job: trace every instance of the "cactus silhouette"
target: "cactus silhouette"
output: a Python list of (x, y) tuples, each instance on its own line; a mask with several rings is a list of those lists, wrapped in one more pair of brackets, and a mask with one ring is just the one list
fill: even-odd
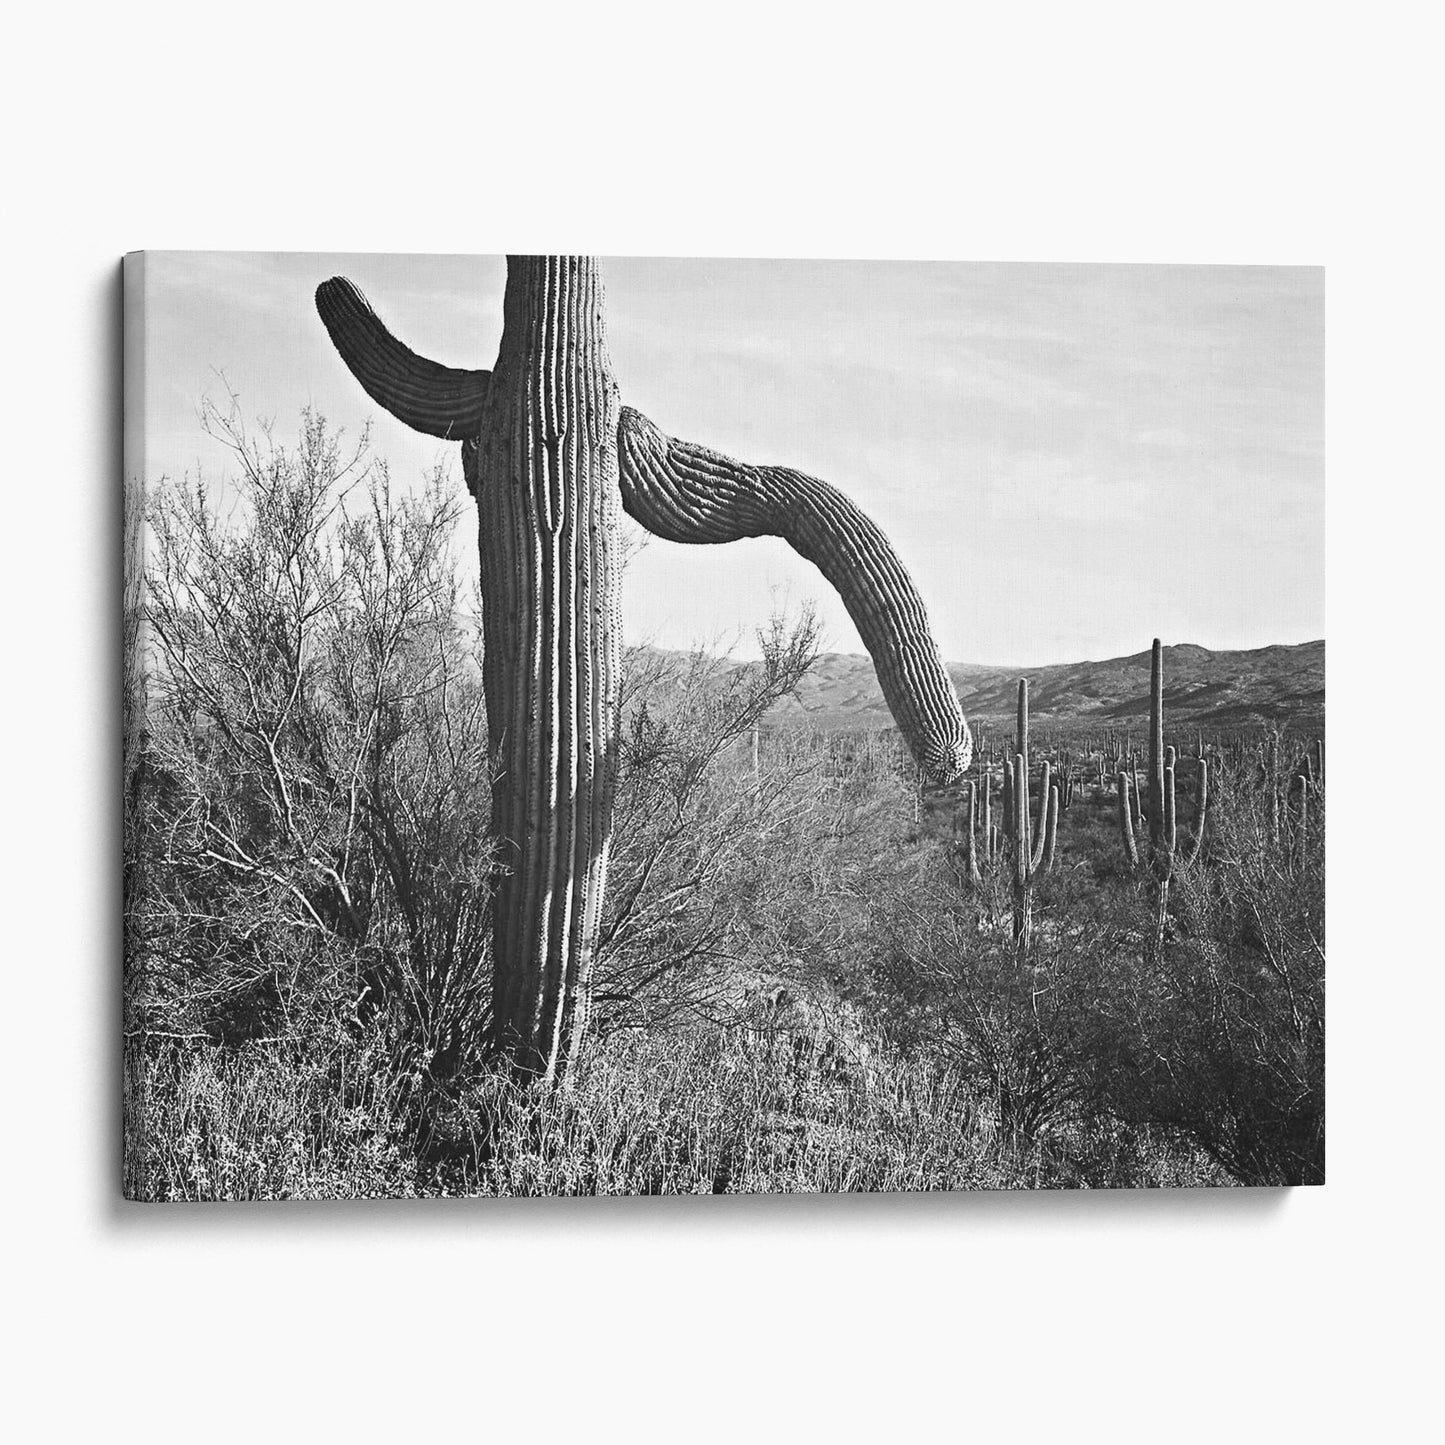
[(606, 881), (620, 729), (619, 508), (657, 536), (683, 543), (715, 543), (766, 535), (784, 538), (836, 587), (872, 656), (889, 707), (920, 767), (938, 782), (952, 782), (970, 765), (970, 735), (916, 590), (883, 533), (846, 498), (821, 481), (783, 467), (750, 466), (667, 435), (620, 399), (607, 354), (601, 269), (596, 257), (508, 257), (502, 338), (494, 371), (454, 369), (418, 356), (392, 336), (351, 282), (334, 277), (317, 288), (316, 307), (340, 355), (371, 399), (417, 431), (461, 442), (465, 478), (479, 511), (486, 707), (494, 761), (493, 818), (506, 867), (494, 904), (492, 1042), (523, 1076), (551, 1078), (567, 1068), (586, 1034), (593, 960)]

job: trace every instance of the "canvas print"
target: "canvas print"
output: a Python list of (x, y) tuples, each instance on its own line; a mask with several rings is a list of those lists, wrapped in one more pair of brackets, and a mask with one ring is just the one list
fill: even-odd
[(1324, 1182), (1324, 272), (1312, 267), (142, 252), (125, 259), (124, 1192), (142, 1201), (1253, 1186)]

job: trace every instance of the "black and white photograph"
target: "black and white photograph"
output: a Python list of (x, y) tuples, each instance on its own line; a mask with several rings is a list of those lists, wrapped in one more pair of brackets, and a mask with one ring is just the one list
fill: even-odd
[(1319, 1185), (1325, 1178), (1324, 296), (1322, 267), (140, 252), (125, 259), (128, 606), (125, 1190), (143, 1201)]
[(1441, 329), (1438, 43), (1421, 7), (892, 5), (322, 6), (19, 7), (7, 25), (5, 609), (5, 1433), (22, 1441), (848, 1441), (1415, 1441), (1434, 1438), (1440, 950), (1430, 817), (1437, 757)]

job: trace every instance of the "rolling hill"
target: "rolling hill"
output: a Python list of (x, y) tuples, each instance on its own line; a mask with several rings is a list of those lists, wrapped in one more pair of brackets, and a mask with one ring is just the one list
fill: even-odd
[[(1214, 651), (1189, 643), (1164, 648), (1165, 700), (1171, 726), (1191, 725), (1230, 730), (1286, 723), (1311, 729), (1323, 726), (1325, 693), (1325, 643), (1320, 641), (1239, 651)], [(950, 662), (948, 669), (968, 718), (1001, 725), (1012, 719), (1019, 677), (1030, 679), (1030, 716), (1037, 722), (1109, 726), (1147, 721), (1151, 654), (1146, 650), (1127, 657), (1019, 669)], [(775, 708), (769, 718), (774, 727), (811, 726), (826, 729), (890, 728), (892, 723), (869, 657), (828, 653), (819, 659), (796, 693)]]

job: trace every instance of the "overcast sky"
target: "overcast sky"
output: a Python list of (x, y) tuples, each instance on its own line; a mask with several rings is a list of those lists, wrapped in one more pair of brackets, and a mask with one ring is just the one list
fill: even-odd
[[(1324, 272), (1316, 268), (616, 259), (605, 261), (610, 351), (623, 398), (669, 432), (753, 462), (784, 464), (824, 478), (850, 495), (889, 535), (920, 588), (946, 659), (1032, 666), (1139, 652), (1155, 637), (1228, 649), (1324, 636)], [(147, 475), (224, 474), (226, 457), (196, 424), (202, 397), (225, 398), (222, 372), (248, 417), (271, 416), (284, 437), (308, 402), (351, 433), (373, 417), (373, 438), (397, 482), (418, 479), (437, 459), (450, 458), (460, 488), (459, 449), (413, 433), (369, 402), (332, 348), (311, 302), (316, 283), (335, 273), (351, 277), (394, 333), (418, 352), (454, 366), (491, 367), (497, 354), (505, 267), (500, 257), (150, 252), (147, 264)], [(775, 606), (817, 602), (828, 651), (864, 650), (840, 602), (815, 570), (774, 539), (692, 548), (652, 539), (623, 583), (626, 639), (679, 648), (738, 637), (743, 655)]]

